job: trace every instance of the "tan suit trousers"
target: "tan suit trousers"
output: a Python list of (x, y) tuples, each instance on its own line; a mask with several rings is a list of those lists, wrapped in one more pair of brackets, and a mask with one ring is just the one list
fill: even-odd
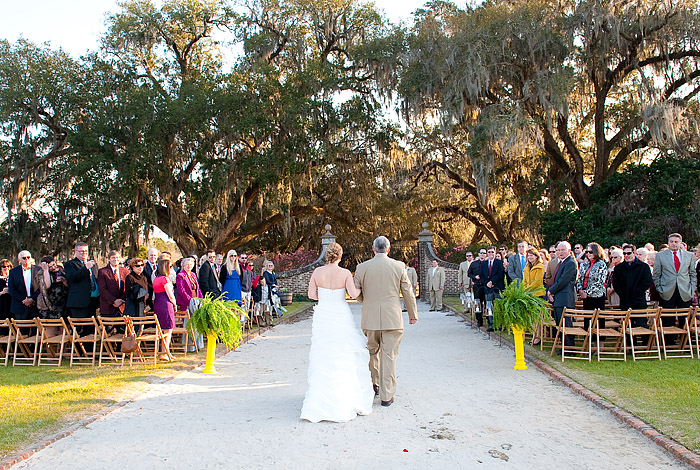
[(367, 346), (369, 350), (370, 356), (369, 366), (373, 383), (379, 386), (380, 401), (388, 401), (392, 399), (395, 393), (396, 387), (396, 379), (395, 374), (397, 357), (403, 333), (402, 329), (396, 330), (364, 330), (364, 333), (367, 337)]
[(441, 310), (443, 307), (443, 303), (442, 299), (444, 290), (439, 290), (430, 289), (430, 310)]

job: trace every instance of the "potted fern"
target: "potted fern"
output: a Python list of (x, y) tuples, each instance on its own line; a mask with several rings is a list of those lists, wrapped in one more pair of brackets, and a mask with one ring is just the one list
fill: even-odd
[(236, 348), (242, 339), (242, 327), (240, 318), (248, 316), (245, 311), (237, 302), (222, 300), (221, 296), (214, 298), (208, 293), (201, 301), (200, 306), (193, 314), (190, 320), (192, 327), (200, 334), (207, 336), (207, 349), (204, 373), (215, 373), (214, 362), (217, 339), (229, 348)]
[(500, 294), (500, 298), (495, 300), (493, 310), (495, 327), (505, 327), (513, 330), (516, 355), (516, 363), (514, 368), (519, 370), (527, 369), (524, 358), (523, 334), (525, 330), (533, 330), (548, 318), (547, 302), (536, 294), (542, 289), (536, 286), (526, 287), (522, 281), (515, 281), (506, 285), (505, 289)]

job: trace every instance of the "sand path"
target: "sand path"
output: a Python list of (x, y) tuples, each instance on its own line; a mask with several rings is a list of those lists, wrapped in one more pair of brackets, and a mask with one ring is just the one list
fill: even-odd
[[(645, 438), (534, 368), (515, 372), (513, 350), (501, 347), (459, 321), (458, 317), (427, 311), (428, 307), (419, 301), (419, 323), (407, 327), (399, 354), (396, 402), (386, 409), (376, 402), (372, 414), (344, 423), (307, 423), (298, 419), (306, 387), (306, 373), (312, 318), (277, 327), (215, 362), (219, 373), (205, 376), (200, 369), (185, 373), (164, 384), (155, 385), (138, 399), (37, 453), (13, 468), (54, 469), (205, 469), (214, 468), (353, 469), (560, 468), (597, 469), (653, 469), (686, 468)], [(352, 304), (353, 312), (359, 324), (360, 304)]]

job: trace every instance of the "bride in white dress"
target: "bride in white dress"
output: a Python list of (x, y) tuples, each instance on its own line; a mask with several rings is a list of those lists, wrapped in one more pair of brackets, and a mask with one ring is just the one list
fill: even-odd
[(361, 292), (355, 287), (351, 272), (338, 266), (342, 253), (342, 248), (337, 242), (328, 246), (326, 253), (327, 265), (316, 269), (313, 273), (309, 284), (308, 297), (319, 301), (314, 310), (312, 332), (312, 342), (309, 355), (308, 386), (301, 413), (301, 419), (313, 422), (325, 421), (346, 422), (358, 416), (371, 413), (374, 395), (369, 367), (369, 353), (366, 346), (367, 340), (357, 325), (346, 301), (346, 292), (355, 299)]

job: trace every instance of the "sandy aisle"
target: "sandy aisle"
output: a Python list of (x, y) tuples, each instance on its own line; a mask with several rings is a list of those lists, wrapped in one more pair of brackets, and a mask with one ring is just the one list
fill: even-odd
[[(535, 369), (513, 371), (513, 350), (501, 348), (453, 317), (427, 311), (427, 306), (419, 302), (420, 322), (406, 328), (399, 356), (396, 403), (386, 409), (376, 402), (372, 414), (344, 424), (302, 422), (298, 418), (306, 387), (306, 374), (312, 319), (277, 327), (216, 362), (218, 373), (212, 376), (193, 371), (154, 387), (140, 398), (41, 451), (14, 468), (61, 469), (75, 467), (85, 469), (165, 468), (188, 469), (221, 468), (369, 469), (456, 468), (506, 468), (655, 469), (684, 467), (637, 433)], [(360, 304), (351, 306), (359, 324)]]

